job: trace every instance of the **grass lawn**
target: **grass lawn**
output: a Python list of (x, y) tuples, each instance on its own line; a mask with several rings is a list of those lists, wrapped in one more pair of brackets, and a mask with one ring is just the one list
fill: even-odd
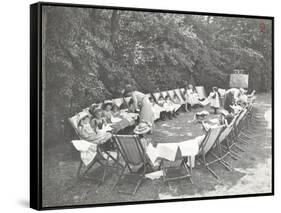
[[(104, 184), (99, 187), (96, 179), (100, 177), (102, 173), (102, 168), (96, 168), (90, 172), (91, 180), (79, 181), (75, 178), (78, 165), (79, 165), (79, 153), (74, 149), (70, 143), (48, 150), (44, 156), (43, 191), (43, 206), (53, 206), (76, 205), (102, 203), (123, 202), (164, 199), (212, 196), (243, 194), (250, 194), (271, 192), (271, 158), (272, 148), (271, 115), (271, 94), (259, 94), (255, 106), (255, 110), (259, 113), (263, 113), (262, 121), (259, 125), (262, 127), (260, 132), (252, 137), (248, 145), (242, 145), (246, 152), (239, 154), (243, 157), (236, 161), (230, 158), (228, 161), (231, 165), (234, 171), (228, 171), (218, 163), (212, 166), (216, 173), (220, 176), (220, 180), (215, 179), (209, 172), (200, 165), (196, 164), (193, 170), (193, 185), (184, 180), (172, 183), (170, 187), (164, 184), (161, 178), (156, 180), (145, 179), (135, 196), (125, 195), (112, 190), (112, 188), (117, 179), (116, 171), (113, 168), (109, 173)], [(201, 125), (190, 122), (193, 118), (195, 112), (203, 110), (201, 108), (188, 113), (181, 113), (176, 119), (158, 122), (157, 121), (155, 130), (151, 138), (158, 143), (178, 142), (193, 138), (203, 134)], [(210, 114), (209, 119), (216, 117), (216, 115)], [(125, 187), (130, 187), (129, 182)], [(212, 110), (207, 108), (204, 110)]]

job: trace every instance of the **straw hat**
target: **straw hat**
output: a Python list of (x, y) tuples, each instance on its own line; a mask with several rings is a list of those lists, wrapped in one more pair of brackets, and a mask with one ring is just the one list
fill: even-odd
[(78, 126), (79, 126), (81, 122), (84, 118), (89, 117), (90, 119), (90, 116), (87, 112), (83, 111), (79, 113), (77, 117), (78, 122)]
[(149, 124), (145, 122), (141, 122), (140, 124), (139, 122), (139, 125), (135, 127), (134, 132), (136, 134), (145, 134), (149, 132), (150, 130), (151, 132), (151, 125), (149, 125)]

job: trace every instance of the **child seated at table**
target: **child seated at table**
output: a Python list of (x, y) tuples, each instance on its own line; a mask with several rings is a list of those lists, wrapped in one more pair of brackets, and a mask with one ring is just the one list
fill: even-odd
[(112, 109), (112, 102), (106, 102), (102, 105), (103, 113), (103, 117), (105, 117), (107, 123), (112, 123), (112, 116), (113, 118)]
[(165, 117), (169, 117), (167, 118), (172, 119), (172, 110), (167, 104), (164, 98), (162, 97), (164, 96), (160, 96), (157, 101), (159, 105), (160, 106), (164, 108), (165, 112)]
[(113, 117), (116, 117), (120, 118), (121, 117), (121, 113), (119, 107), (115, 104), (112, 105), (112, 111), (111, 109)]
[(164, 108), (167, 108), (171, 113), (173, 117), (177, 117), (175, 116), (178, 115), (177, 111), (179, 108), (180, 107), (173, 102), (172, 101), (170, 97), (170, 96), (167, 95), (165, 98), (165, 102), (167, 103), (164, 104)]
[(187, 105), (188, 109), (190, 112), (192, 108), (202, 107), (202, 104), (200, 102), (198, 93), (194, 90), (194, 88), (192, 84), (189, 84), (186, 90), (184, 96), (185, 94), (185, 98)]
[(154, 118), (154, 120), (159, 120), (157, 119), (165, 120), (165, 109), (156, 103), (153, 97), (149, 97), (149, 99), (152, 105), (152, 109)]
[(83, 139), (96, 144), (100, 144), (105, 142), (111, 138), (112, 137), (111, 133), (105, 132), (97, 132), (91, 127), (90, 120), (90, 115), (85, 115), (81, 117), (78, 123), (78, 130), (80, 135)]
[(91, 127), (97, 132), (101, 131), (106, 128), (107, 124), (106, 118), (103, 115), (103, 110), (101, 109), (98, 109), (94, 110), (94, 111), (92, 115), (93, 117), (91, 121), (90, 122)]

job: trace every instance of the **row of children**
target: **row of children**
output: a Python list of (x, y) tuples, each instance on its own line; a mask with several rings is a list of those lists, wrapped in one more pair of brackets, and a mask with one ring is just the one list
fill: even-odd
[(128, 109), (124, 111), (120, 110), (118, 106), (109, 101), (103, 103), (102, 107), (98, 107), (97, 105), (93, 105), (89, 108), (88, 113), (81, 113), (79, 118), (78, 127), (79, 135), (84, 139), (91, 142), (96, 143), (102, 143), (108, 140), (112, 136), (110, 132), (112, 130), (111, 125), (115, 123), (124, 121), (126, 123), (125, 127), (130, 121), (137, 119), (137, 114), (134, 113), (133, 105), (130, 101)]
[(175, 95), (173, 98), (173, 101), (168, 95), (165, 97), (164, 98), (161, 94), (157, 99), (151, 96), (149, 98), (150, 102), (151, 102), (154, 119), (154, 121), (161, 120), (172, 119), (173, 117), (176, 118), (179, 113), (179, 109), (180, 109), (182, 105), (181, 102), (176, 94)]
[[(199, 97), (198, 93), (194, 90), (192, 85), (189, 85), (189, 87), (185, 92), (185, 99), (187, 104), (188, 105), (190, 110), (192, 106), (205, 106), (209, 104), (210, 104), (211, 109), (212, 107), (214, 111), (214, 114), (217, 114), (218, 109), (222, 107), (228, 111), (230, 112), (232, 110), (229, 105), (243, 105), (247, 104), (248, 100), (253, 96), (253, 94), (247, 95), (246, 94), (247, 91), (242, 88), (238, 89), (239, 88), (231, 88), (227, 90), (220, 89), (217, 87), (213, 87), (212, 90), (207, 98), (203, 100), (199, 98)], [(222, 101), (221, 97), (225, 100), (222, 103), (221, 99)]]

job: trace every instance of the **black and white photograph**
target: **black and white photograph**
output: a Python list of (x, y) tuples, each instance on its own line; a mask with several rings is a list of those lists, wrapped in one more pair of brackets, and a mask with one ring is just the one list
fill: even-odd
[(44, 209), (82, 206), (117, 205), (121, 204), (221, 198), (228, 197), (273, 195), (273, 53), (273, 17), (253, 15), (239, 15), (114, 7), (65, 4), (40, 3), (32, 6), (36, 11), (38, 22), (38, 58), (31, 54), (31, 61), (38, 59), (39, 67), (35, 69), (39, 80), (31, 78), (31, 83), (36, 80), (39, 91), (39, 111), (31, 110), (32, 116), (39, 112), (38, 134), (35, 134), (36, 128), (31, 129), (31, 137), (39, 137), (34, 143), (38, 143), (36, 156), (40, 159), (37, 163), (39, 170), (36, 183), (40, 194), (40, 206)]

